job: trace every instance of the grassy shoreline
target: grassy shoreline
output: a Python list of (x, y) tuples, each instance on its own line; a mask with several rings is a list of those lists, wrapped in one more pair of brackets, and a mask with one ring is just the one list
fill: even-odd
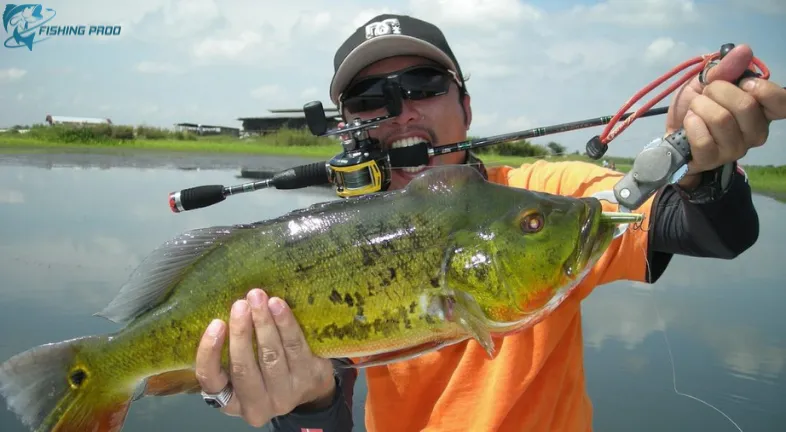
[[(29, 133), (0, 133), (0, 152), (85, 152), (113, 152), (125, 150), (160, 151), (209, 154), (266, 155), (327, 159), (336, 155), (341, 149), (337, 141), (333, 139), (314, 137), (306, 131), (286, 130), (277, 133), (255, 138), (241, 139), (230, 137), (197, 137), (183, 135), (129, 139), (115, 139), (111, 138), (84, 140), (79, 137), (64, 142), (55, 136)], [(745, 169), (748, 174), (754, 192), (786, 202), (786, 166), (759, 166), (745, 165)], [(504, 155), (485, 152), (480, 156), (488, 164), (518, 165), (544, 158), (542, 156), (526, 156)], [(562, 156), (553, 156), (548, 160), (578, 160), (600, 164), (582, 155), (573, 154)], [(630, 158), (607, 158), (615, 161), (618, 170), (626, 172), (630, 169)]]

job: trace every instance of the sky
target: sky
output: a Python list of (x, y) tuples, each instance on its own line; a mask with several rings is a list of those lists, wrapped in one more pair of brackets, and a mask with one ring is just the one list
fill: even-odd
[[(764, 0), (747, 3), (742, 0), (689, 1), (685, 0), (596, 1), (438, 0), (296, 0), (284, 2), (241, 0), (165, 0), (105, 1), (61, 0), (41, 4), (57, 12), (48, 25), (92, 25), (123, 26), (119, 36), (58, 36), (34, 45), (34, 50), (0, 48), (0, 127), (44, 122), (46, 114), (110, 118), (113, 123), (170, 127), (179, 121), (240, 127), (239, 117), (262, 116), (277, 108), (298, 108), (315, 99), (330, 107), (328, 92), (335, 50), (356, 28), (378, 13), (391, 12), (407, 14), (435, 23), (443, 30), (468, 79), (474, 117), (469, 133), (473, 136), (487, 136), (614, 114), (634, 93), (673, 67), (693, 57), (718, 50), (723, 43), (747, 43), (771, 70), (771, 80), (786, 86), (786, 1)], [(608, 155), (632, 156), (665, 130), (665, 115), (638, 120), (610, 144)], [(766, 146), (750, 151), (742, 162), (753, 164), (786, 164), (786, 121), (773, 123)], [(583, 150), (588, 139), (602, 132), (602, 126), (535, 139), (535, 143), (559, 142), (571, 150)], [(644, 102), (657, 94), (656, 90), (645, 97)], [(669, 97), (656, 105), (668, 105)], [(3, 40), (11, 36), (2, 29)]]

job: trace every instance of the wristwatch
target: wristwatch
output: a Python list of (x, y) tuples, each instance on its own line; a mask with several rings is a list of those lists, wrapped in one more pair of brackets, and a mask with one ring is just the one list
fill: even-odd
[(720, 198), (727, 192), (732, 182), (733, 177), (737, 167), (737, 161), (720, 166), (713, 170), (702, 172), (699, 185), (689, 191), (677, 185), (681, 193), (689, 202), (699, 204), (704, 204), (712, 202)]

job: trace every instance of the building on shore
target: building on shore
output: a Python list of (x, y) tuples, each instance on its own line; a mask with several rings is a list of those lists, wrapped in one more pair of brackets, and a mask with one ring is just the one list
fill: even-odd
[(50, 114), (47, 114), (45, 119), (46, 123), (50, 125), (63, 124), (80, 125), (93, 124), (112, 124), (111, 119), (105, 118), (74, 117), (68, 116), (54, 116)]
[(225, 135), (238, 137), (240, 134), (240, 128), (223, 126), (210, 125), (206, 125), (194, 123), (176, 123), (175, 127), (177, 131), (185, 131), (202, 136), (217, 135)]
[[(242, 117), (237, 120), (242, 121), (242, 127), (244, 134), (253, 135), (264, 135), (285, 128), (293, 129), (308, 128), (305, 115), (302, 109), (269, 109), (270, 115), (254, 117)], [(337, 108), (325, 108), (325, 116), (328, 124), (328, 128), (335, 128), (342, 120), (338, 112)]]

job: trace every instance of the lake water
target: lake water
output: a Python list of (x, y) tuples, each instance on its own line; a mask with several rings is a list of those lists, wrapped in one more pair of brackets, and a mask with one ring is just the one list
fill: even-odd
[[(745, 431), (786, 431), (786, 319), (779, 317), (786, 303), (786, 267), (784, 257), (786, 205), (760, 196), (755, 197), (761, 220), (761, 235), (757, 244), (734, 262), (676, 257), (666, 275), (654, 286), (621, 282), (598, 288), (584, 304), (586, 375), (595, 410), (595, 428), (599, 431), (737, 431), (736, 427), (720, 413), (694, 399), (675, 393), (673, 375), (679, 392), (701, 399), (723, 411)], [(198, 159), (182, 156), (0, 155), (0, 329), (0, 361), (35, 345), (84, 335), (112, 331), (117, 325), (90, 315), (104, 307), (140, 260), (165, 240), (184, 230), (211, 225), (250, 222), (276, 216), (293, 209), (336, 198), (328, 189), (289, 191), (267, 190), (231, 197), (217, 206), (175, 215), (167, 207), (168, 192), (201, 184), (236, 184), (240, 165), (252, 168), (284, 168), (301, 162), (292, 158), (265, 158), (209, 157)], [(224, 430), (243, 431), (252, 430), (240, 419), (227, 417), (205, 406), (198, 395), (143, 399), (133, 404), (124, 431)], [(24, 431), (20, 423), (0, 405), (0, 432)], [(358, 391), (355, 402), (356, 430), (362, 430), (363, 391)], [(202, 170), (200, 166), (220, 166), (222, 170)], [(186, 170), (167, 166), (170, 162), (184, 166)]]

